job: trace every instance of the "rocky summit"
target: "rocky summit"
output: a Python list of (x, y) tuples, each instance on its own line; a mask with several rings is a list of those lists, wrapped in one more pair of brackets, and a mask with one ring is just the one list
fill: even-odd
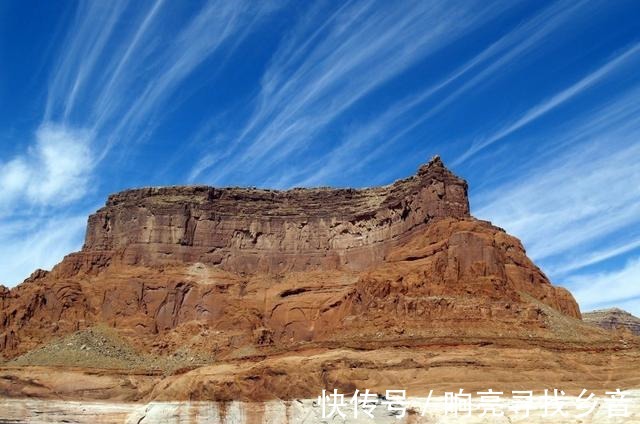
[(638, 338), (630, 334), (618, 334), (583, 323), (577, 303), (568, 291), (553, 284), (527, 256), (521, 242), (500, 228), (470, 216), (466, 182), (449, 171), (437, 156), (412, 176), (383, 187), (360, 189), (293, 189), (285, 191), (197, 186), (134, 189), (109, 196), (105, 206), (89, 217), (83, 250), (69, 255), (49, 272), (39, 270), (14, 289), (0, 288), (0, 393), (6, 396), (69, 399), (254, 401), (311, 398), (325, 389), (406, 389), (417, 395), (434, 388), (498, 389), (551, 387), (609, 389), (640, 386)]

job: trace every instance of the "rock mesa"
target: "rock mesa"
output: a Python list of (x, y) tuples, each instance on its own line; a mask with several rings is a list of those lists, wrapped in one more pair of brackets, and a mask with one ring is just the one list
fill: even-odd
[[(109, 196), (105, 206), (89, 217), (84, 246), (80, 252), (70, 254), (50, 272), (39, 270), (14, 289), (0, 288), (0, 351), (5, 360), (25, 364), (74, 366), (74, 352), (59, 353), (73, 344), (54, 341), (81, 331), (74, 340), (86, 340), (85, 329), (100, 326), (110, 328), (141, 357), (172, 358), (185, 356), (186, 368), (236, 360), (258, 361), (288, 352), (333, 352), (337, 349), (364, 349), (374, 352), (367, 358), (374, 360), (377, 352), (410, 347), (494, 344), (551, 346), (609, 340), (606, 332), (582, 325), (579, 307), (569, 292), (553, 284), (527, 256), (520, 241), (488, 222), (470, 216), (466, 182), (449, 171), (437, 156), (412, 176), (383, 187), (360, 189), (294, 189), (285, 191), (197, 186), (134, 189)], [(249, 380), (205, 394), (221, 398), (291, 396), (286, 384), (267, 390), (266, 381), (280, 380), (278, 372), (270, 368)], [(317, 364), (299, 383), (310, 382), (313, 391), (320, 388), (325, 365)], [(204, 395), (202, 390), (189, 386), (178, 391), (194, 399)], [(96, 356), (95, 365), (115, 363)], [(163, 397), (157, 392), (136, 395)], [(159, 367), (157, 360), (145, 369)], [(141, 367), (142, 358), (130, 366)], [(344, 361), (337, 367), (353, 367)]]

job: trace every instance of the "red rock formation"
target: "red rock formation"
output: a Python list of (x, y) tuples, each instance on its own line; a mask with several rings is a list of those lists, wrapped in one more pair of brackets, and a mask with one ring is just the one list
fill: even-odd
[(357, 190), (297, 189), (282, 191), (231, 188), (189, 187), (152, 188), (126, 191), (109, 197), (106, 206), (90, 217), (83, 251), (69, 255), (49, 273), (38, 271), (13, 290), (0, 289), (0, 352), (8, 359), (37, 347), (56, 337), (98, 324), (112, 326), (143, 353), (167, 354), (183, 348), (218, 360), (246, 353), (265, 355), (302, 348), (364, 347), (371, 349), (438, 343), (472, 343), (502, 340), (543, 340), (547, 343), (607, 340), (607, 335), (581, 326), (579, 308), (570, 293), (553, 285), (527, 257), (520, 242), (497, 227), (469, 216), (466, 182), (449, 172), (437, 157), (414, 176), (384, 187)]

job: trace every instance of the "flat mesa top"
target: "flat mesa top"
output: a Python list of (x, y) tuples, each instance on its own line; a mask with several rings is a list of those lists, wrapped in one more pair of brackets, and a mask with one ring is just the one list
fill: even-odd
[(337, 206), (343, 203), (379, 206), (387, 200), (404, 197), (409, 193), (430, 184), (433, 180), (466, 186), (466, 182), (452, 173), (445, 167), (440, 158), (436, 156), (427, 164), (420, 167), (417, 174), (396, 181), (388, 185), (365, 188), (337, 188), (327, 187), (305, 188), (295, 188), (283, 190), (248, 187), (215, 187), (203, 185), (150, 187), (131, 189), (110, 195), (105, 206), (115, 206), (120, 204), (153, 203), (169, 204), (174, 203), (188, 203), (192, 204), (238, 202), (248, 201), (253, 202), (275, 202), (311, 204), (331, 202)]

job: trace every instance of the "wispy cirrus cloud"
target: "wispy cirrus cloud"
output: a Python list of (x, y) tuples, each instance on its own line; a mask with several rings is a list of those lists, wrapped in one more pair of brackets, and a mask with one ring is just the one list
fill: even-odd
[[(490, 203), (483, 205), (482, 194), (479, 199), (480, 207), (475, 211), (479, 217), (488, 218), (523, 239), (532, 257), (539, 260), (563, 253), (636, 223), (640, 214), (640, 172), (636, 164), (640, 158), (640, 146), (634, 145), (611, 152), (609, 138), (603, 137), (595, 141), (567, 151), (554, 160), (538, 168), (515, 184), (503, 186), (491, 190), (493, 199)], [(627, 143), (635, 138), (620, 139), (622, 143)], [(618, 163), (614, 170), (609, 164)]]
[(640, 102), (638, 98), (639, 86), (601, 108), (597, 108), (580, 120), (574, 121), (565, 129), (554, 134), (555, 149), (550, 157), (533, 164), (519, 180), (494, 186), (474, 196), (474, 212), (477, 216), (491, 220), (521, 238), (533, 258), (545, 262), (545, 268), (553, 275), (560, 276), (631, 251), (637, 246), (637, 236), (628, 228), (636, 228), (640, 223), (640, 168), (636, 165), (640, 160)]
[(83, 89), (87, 88), (89, 80), (96, 69), (97, 64), (114, 29), (126, 6), (126, 2), (119, 0), (108, 2), (93, 2), (79, 3), (72, 29), (68, 34), (63, 53), (57, 63), (49, 89), (43, 121), (65, 121), (74, 108), (78, 97)]
[[(625, 94), (593, 110), (580, 119), (574, 119), (562, 129), (555, 127), (546, 157), (538, 155), (527, 165), (516, 180), (496, 185), (474, 194), (472, 203), (474, 215), (490, 220), (523, 240), (530, 256), (540, 264), (555, 282), (569, 287), (584, 310), (616, 306), (625, 308), (636, 314), (640, 313), (640, 268), (636, 253), (640, 248), (640, 169), (637, 165), (640, 161), (640, 87), (636, 86)], [(615, 264), (631, 256), (623, 266)], [(607, 264), (607, 271), (602, 271), (601, 264)]]
[[(359, 125), (345, 133), (337, 146), (327, 153), (325, 158), (311, 164), (304, 169), (294, 169), (277, 181), (280, 186), (306, 186), (326, 183), (327, 178), (346, 172), (352, 172), (362, 168), (394, 147), (413, 130), (444, 111), (468, 92), (485, 84), (490, 84), (516, 65), (521, 65), (527, 55), (540, 50), (541, 45), (548, 42), (571, 21), (579, 20), (594, 12), (585, 1), (568, 3), (564, 2), (556, 2), (545, 8), (511, 30), (443, 78), (419, 91), (394, 103), (374, 119)], [(445, 92), (443, 96), (436, 99), (436, 95)], [(355, 154), (363, 150), (367, 150), (365, 154)], [(372, 145), (376, 147), (364, 149)]]
[[(63, 124), (79, 119), (96, 134), (96, 143), (100, 146), (96, 161), (104, 159), (114, 145), (126, 141), (127, 146), (148, 139), (157, 123), (153, 118), (176, 106), (167, 102), (184, 81), (202, 64), (213, 57), (219, 56), (221, 60), (270, 14), (278, 8), (277, 4), (267, 3), (257, 5), (244, 1), (233, 2), (211, 1), (205, 3), (184, 26), (179, 27), (175, 33), (166, 30), (167, 13), (171, 13), (163, 0), (158, 0), (145, 8), (125, 1), (83, 3), (77, 10), (77, 15), (65, 44), (61, 49), (63, 53), (51, 80), (45, 115), (47, 121)], [(116, 31), (123, 12), (137, 20), (137, 25), (128, 26), (124, 36)], [(79, 103), (84, 111), (81, 118), (73, 116)]]
[(532, 122), (572, 99), (599, 82), (608, 76), (631, 62), (638, 59), (640, 51), (640, 42), (633, 45), (594, 71), (590, 73), (572, 85), (540, 103), (528, 110), (514, 122), (510, 123), (506, 126), (490, 136), (479, 141), (474, 142), (453, 164), (455, 166), (465, 161), (475, 154), (489, 146), (507, 137), (526, 125)]
[[(169, 50), (160, 55), (163, 59), (154, 71), (155, 78), (140, 90), (134, 102), (122, 110), (115, 128), (109, 138), (108, 146), (111, 146), (125, 135), (135, 133), (141, 126), (149, 125), (149, 117), (154, 116), (183, 80), (189, 76), (200, 64), (217, 53), (227, 44), (238, 44), (242, 38), (248, 34), (252, 23), (268, 12), (269, 8), (258, 6), (252, 7), (249, 3), (237, 2), (210, 2), (200, 12), (180, 33), (172, 43)], [(137, 67), (143, 67), (145, 62), (138, 62)]]
[(207, 155), (198, 162), (190, 175), (194, 180), (211, 166), (224, 160), (225, 164), (217, 169), (212, 179), (220, 181), (240, 165), (249, 167), (256, 163), (275, 165), (300, 149), (308, 148), (327, 127), (355, 104), (390, 79), (396, 77), (409, 67), (504, 11), (508, 5), (497, 2), (488, 7), (482, 7), (480, 3), (435, 3), (409, 2), (395, 5), (365, 0), (346, 4), (331, 14), (319, 28), (316, 24), (320, 10), (315, 9), (295, 28), (276, 52), (262, 78), (261, 89), (254, 103), (254, 112), (223, 154)]
[[(582, 255), (571, 261), (565, 262), (558, 266), (550, 269), (550, 272), (560, 276), (565, 275), (573, 271), (580, 270), (591, 265), (597, 264), (612, 258), (614, 258), (629, 252), (640, 249), (640, 238), (632, 238), (630, 241), (619, 244), (614, 243), (610, 245)], [(640, 277), (636, 280), (640, 281)]]

